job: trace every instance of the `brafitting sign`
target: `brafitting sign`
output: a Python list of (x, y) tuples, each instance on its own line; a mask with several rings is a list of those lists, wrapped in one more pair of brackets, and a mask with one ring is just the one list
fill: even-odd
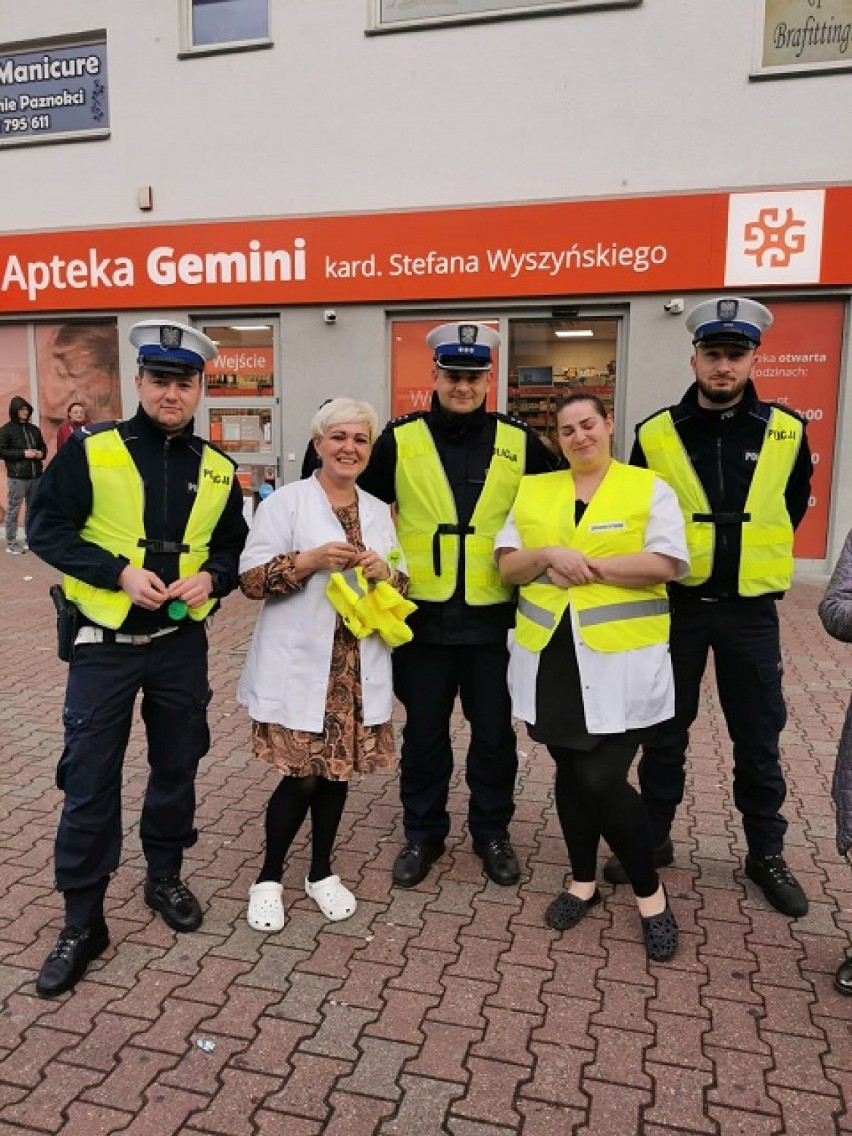
[(62, 141), (109, 135), (109, 123), (106, 43), (101, 38), (96, 41), (38, 47), (34, 45), (7, 53), (0, 47), (0, 146)]

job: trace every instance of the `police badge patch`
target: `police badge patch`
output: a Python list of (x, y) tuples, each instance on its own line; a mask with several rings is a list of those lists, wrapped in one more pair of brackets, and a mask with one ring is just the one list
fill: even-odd
[(737, 299), (720, 299), (717, 303), (717, 318), (723, 322), (731, 322), (736, 320), (738, 311), (739, 303)]
[(183, 333), (181, 328), (173, 325), (162, 325), (160, 329), (160, 346), (167, 349), (172, 348), (180, 348), (182, 341)]
[(459, 324), (459, 340), (461, 345), (471, 346), (476, 344), (479, 330), (476, 324)]

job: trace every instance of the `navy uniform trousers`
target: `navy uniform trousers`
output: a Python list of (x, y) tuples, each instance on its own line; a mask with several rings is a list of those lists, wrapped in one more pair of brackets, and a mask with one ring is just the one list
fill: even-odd
[(183, 849), (195, 843), (195, 778), (199, 761), (209, 749), (207, 654), (207, 638), (204, 623), (188, 623), (175, 632), (152, 640), (146, 645), (107, 643), (84, 644), (76, 648), (69, 670), (64, 711), (65, 745), (57, 770), (57, 786), (66, 794), (55, 845), (56, 886), (65, 896), (67, 923), (84, 926), (101, 915), (109, 877), (118, 867), (122, 841), (121, 797), (123, 765), (137, 693), (142, 690), (141, 714), (147, 734), (149, 774), (140, 820), (140, 837), (151, 878), (180, 874)]
[(394, 690), (406, 711), (401, 754), (400, 789), (406, 838), (417, 843), (441, 843), (451, 828), (447, 805), (453, 762), (451, 718), (457, 693), (471, 730), (466, 766), (466, 779), (469, 790), (469, 832), (474, 841), (481, 844), (505, 837), (514, 811), (514, 792), (518, 761), (507, 683), (508, 652), (504, 641), (479, 645), (444, 645), (419, 642), (415, 640), (393, 652)]
[(672, 601), (671, 652), (675, 683), (675, 717), (657, 726), (644, 747), (638, 770), (642, 798), (650, 819), (654, 846), (664, 843), (684, 793), (686, 753), (690, 729), (698, 713), (700, 687), (710, 648), (713, 652), (718, 693), (733, 748), (734, 779), (733, 786), (734, 803), (741, 814), (747, 845), (751, 854), (760, 858), (781, 853), (787, 824), (780, 812), (787, 791), (779, 760), (779, 738), (787, 718), (782, 689), (782, 667), (778, 616), (774, 597), (709, 601), (677, 597)]

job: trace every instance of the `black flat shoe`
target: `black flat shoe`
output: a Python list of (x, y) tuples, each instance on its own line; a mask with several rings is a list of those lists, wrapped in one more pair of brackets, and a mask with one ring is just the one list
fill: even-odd
[(393, 867), (392, 876), (394, 884), (406, 888), (415, 886), (425, 879), (432, 865), (443, 853), (445, 849), (444, 843), (420, 843), (413, 841), (407, 841), (396, 857)]
[(203, 915), (197, 899), (177, 875), (157, 879), (147, 878), (144, 887), (144, 902), (152, 909), (158, 912), (169, 927), (179, 932), (190, 932), (198, 929), (202, 923)]
[(484, 843), (474, 842), (473, 850), (482, 860), (485, 873), (492, 881), (501, 886), (510, 886), (518, 882), (520, 875), (519, 865), (514, 850), (507, 836)]
[(666, 905), (662, 913), (648, 917), (640, 917), (646, 951), (650, 960), (660, 962), (667, 961), (673, 957), (677, 948), (679, 940), (679, 929), (674, 915), (669, 905), (667, 895), (664, 890)]
[(67, 926), (61, 931), (53, 948), (42, 967), (36, 982), (36, 990), (39, 996), (45, 998), (54, 997), (73, 988), (86, 971), (89, 963), (100, 956), (110, 943), (106, 922), (102, 919), (85, 927)]
[(835, 975), (834, 984), (837, 991), (846, 996), (852, 996), (852, 956), (845, 959), (838, 969)]
[(561, 893), (547, 908), (545, 914), (545, 921), (548, 927), (555, 930), (562, 931), (572, 928), (587, 914), (590, 909), (601, 902), (600, 892), (596, 889), (589, 900), (584, 900), (568, 892)]

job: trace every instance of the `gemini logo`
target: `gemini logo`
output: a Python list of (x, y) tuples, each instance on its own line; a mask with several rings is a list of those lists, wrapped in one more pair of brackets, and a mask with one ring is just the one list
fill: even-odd
[(747, 223), (744, 228), (745, 255), (754, 257), (758, 268), (768, 267), (776, 268), (789, 266), (793, 257), (804, 252), (806, 246), (805, 221), (794, 217), (793, 208), (786, 208), (782, 219), (782, 211), (777, 208), (765, 208), (760, 210), (757, 220)]

